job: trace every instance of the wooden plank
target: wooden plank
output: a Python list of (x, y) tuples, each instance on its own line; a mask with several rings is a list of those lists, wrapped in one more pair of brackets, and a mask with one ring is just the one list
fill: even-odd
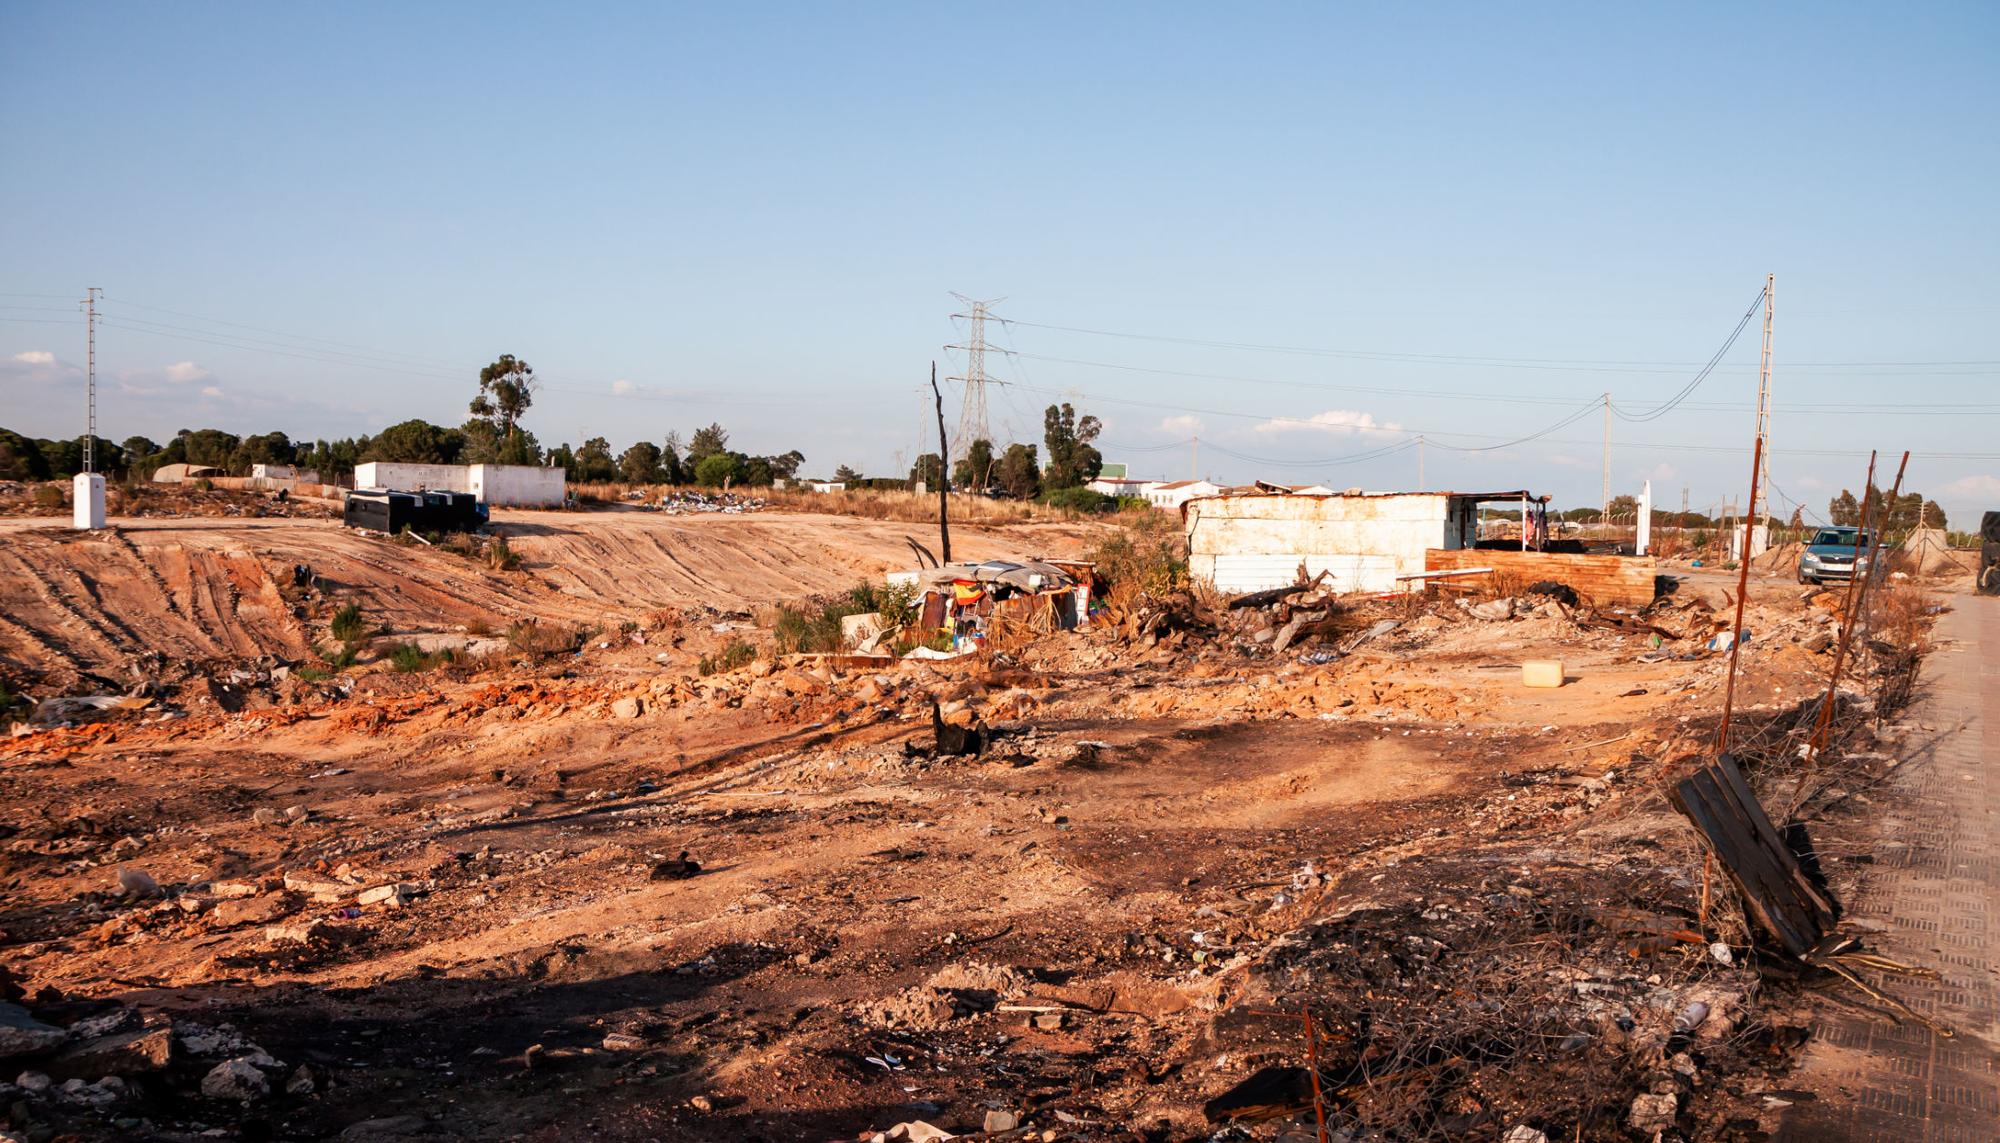
[(1654, 601), (1658, 565), (1652, 557), (1603, 556), (1482, 549), (1428, 549), (1425, 556), (1426, 572), (1430, 573), (1488, 567), (1496, 574), (1516, 576), (1534, 582), (1550, 580), (1564, 583), (1597, 604), (1642, 607)]

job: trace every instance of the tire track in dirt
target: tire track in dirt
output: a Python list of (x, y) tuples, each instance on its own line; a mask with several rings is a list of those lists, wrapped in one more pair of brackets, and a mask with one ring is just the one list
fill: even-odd
[[(43, 677), (67, 681), (77, 674), (73, 659), (46, 635), (4, 614), (0, 615), (0, 662), (18, 662), (18, 668)], [(17, 657), (17, 652), (25, 654), (26, 658)]]
[(164, 609), (175, 618), (186, 621), (187, 617), (178, 600), (174, 598), (167, 582), (150, 561), (121, 529), (114, 528), (109, 530), (109, 535), (117, 547), (124, 553), (138, 573), (138, 577), (152, 587), (157, 594)]
[[(105, 659), (118, 662), (124, 658), (125, 649), (120, 647), (110, 631), (99, 626), (67, 600), (53, 582), (46, 577), (33, 562), (10, 553), (8, 557), (11, 567), (8, 578), (17, 584), (28, 585), (59, 625), (75, 629), (88, 638), (77, 641), (95, 643)], [(65, 654), (76, 654), (78, 649), (65, 646)]]

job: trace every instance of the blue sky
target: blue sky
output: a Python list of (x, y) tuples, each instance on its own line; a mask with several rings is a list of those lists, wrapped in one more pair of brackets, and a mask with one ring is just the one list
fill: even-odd
[[(960, 373), (956, 290), (1026, 324), (992, 328), (990, 412), (997, 434), (1039, 439), (1039, 409), (1060, 393), (1105, 419), (1104, 452), (1159, 475), (1202, 473), (1389, 488), (1417, 483), (1417, 447), (1353, 461), (1421, 434), (1428, 487), (1538, 487), (1585, 506), (1599, 499), (1600, 412), (1526, 446), (1467, 453), (1541, 430), (1609, 390), (1618, 409), (1640, 413), (1678, 391), (1723, 343), (1769, 272), (1778, 275), (1773, 478), (1812, 511), (1859, 478), (1869, 448), (1914, 450), (1910, 481), (1962, 516), (2000, 503), (1995, 187), (2000, 10), (1988, 5), (1840, 6), (1108, 5), (299, 6), (10, 3), (0, 14), (0, 424), (42, 436), (80, 432), (83, 330), (70, 299), (104, 287), (102, 429), (112, 437), (204, 426), (344, 437), (414, 415), (457, 424), (484, 362), (506, 351), (527, 358), (549, 384), (526, 422), (546, 444), (604, 434), (617, 446), (720, 420), (747, 451), (804, 450), (810, 471), (907, 467), (923, 440), (927, 363)], [(1686, 404), (1650, 423), (1614, 425), (1614, 491), (1651, 477), (1663, 505), (1741, 497), (1747, 476), (1759, 333), (1754, 323)], [(1333, 351), (1293, 354), (1155, 338)]]

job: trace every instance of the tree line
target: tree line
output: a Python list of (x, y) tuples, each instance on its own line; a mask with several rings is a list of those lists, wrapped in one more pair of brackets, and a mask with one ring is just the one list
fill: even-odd
[[(974, 439), (951, 467), (951, 483), (954, 488), (1027, 500), (1081, 488), (1099, 475), (1104, 459), (1093, 443), (1101, 431), (1101, 422), (1093, 415), (1078, 416), (1071, 403), (1052, 404), (1045, 410), (1043, 443), (1049, 460), (1044, 464), (1035, 444), (1015, 442), (997, 453), (992, 440)], [(943, 462), (936, 452), (919, 455), (908, 476), (911, 483), (935, 489), (943, 478)]]

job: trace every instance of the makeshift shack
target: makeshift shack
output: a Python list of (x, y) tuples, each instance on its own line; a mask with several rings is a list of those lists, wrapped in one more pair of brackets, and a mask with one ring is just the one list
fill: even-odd
[(1094, 583), (1094, 565), (1075, 561), (1030, 559), (959, 563), (890, 574), (889, 582), (913, 585), (919, 593), (919, 630), (947, 633), (953, 651), (961, 653), (982, 648), (998, 625), (1017, 624), (1039, 633), (1073, 629), (1087, 624)]
[(1382, 592), (1403, 590), (1425, 571), (1427, 551), (1467, 549), (1477, 546), (1479, 505), (1494, 501), (1518, 508), (1529, 523), (1520, 542), (1524, 550), (1545, 545), (1547, 498), (1522, 491), (1479, 493), (1373, 493), (1356, 490), (1338, 494), (1301, 493), (1268, 484), (1189, 500), (1181, 509), (1187, 535), (1191, 573), (1228, 595), (1263, 590), (1295, 583), (1302, 568), (1307, 578), (1323, 573), (1339, 592)]

